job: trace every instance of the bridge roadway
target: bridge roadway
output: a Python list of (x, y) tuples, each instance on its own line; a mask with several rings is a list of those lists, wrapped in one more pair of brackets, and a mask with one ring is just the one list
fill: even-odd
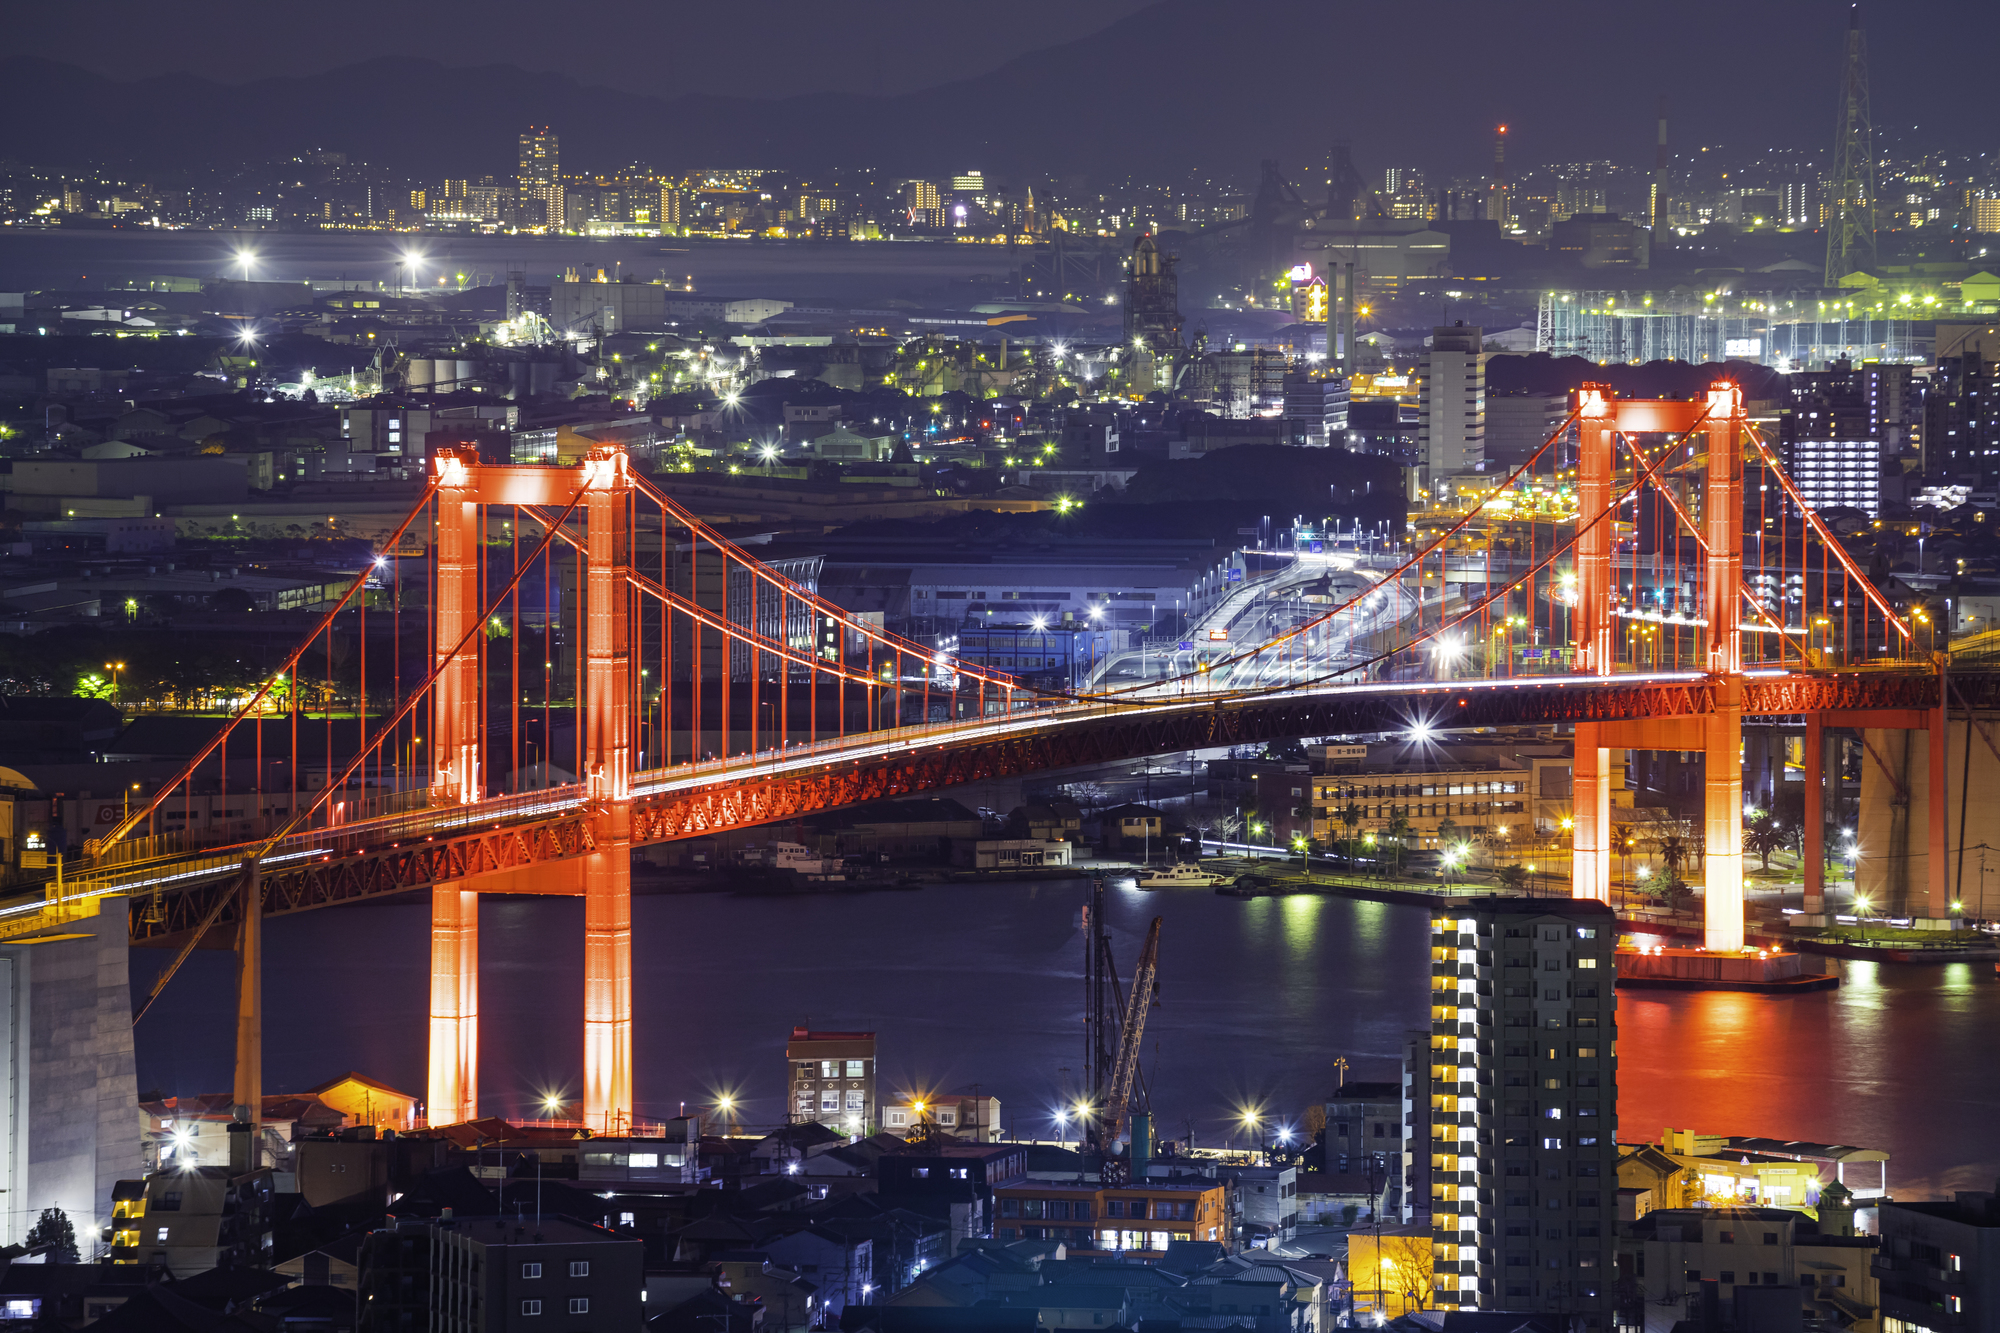
[[(1376, 682), (1165, 695), (1155, 686), (1114, 701), (1047, 704), (977, 719), (911, 726), (810, 743), (754, 756), (640, 772), (632, 781), (631, 838), (634, 846), (675, 840), (982, 780), (1156, 754), (1303, 736), (1404, 730), (1420, 723), (1440, 729), (1690, 716), (1709, 712), (1714, 687), (1703, 673), (1526, 676), (1503, 680)], [(528, 871), (581, 856), (595, 848), (598, 813), (580, 784), (486, 799), (476, 805), (428, 808), (295, 834), (278, 841), (258, 863), (265, 913), (278, 914), (416, 890), (441, 882)], [(84, 869), (64, 886), (67, 898), (127, 895), (134, 944), (177, 944), (207, 919), (218, 894), (232, 897), (252, 844), (241, 844)], [(1832, 672), (1749, 672), (1744, 679), (1744, 714), (1769, 716), (1828, 710), (1917, 710), (1937, 707), (1939, 678), (1926, 668)], [(2000, 706), (2000, 674), (1952, 677), (1956, 694), (1973, 708)], [(44, 906), (40, 892), (0, 900), (0, 929)], [(233, 937), (234, 906), (225, 902), (212, 920), (215, 944)], [(521, 879), (511, 891), (536, 891), (532, 879)], [(156, 893), (161, 912), (145, 910)]]

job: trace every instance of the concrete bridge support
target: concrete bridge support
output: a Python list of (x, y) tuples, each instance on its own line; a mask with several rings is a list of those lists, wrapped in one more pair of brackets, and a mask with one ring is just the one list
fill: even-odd
[(1855, 888), (1874, 911), (1893, 916), (1938, 921), (1962, 914), (1987, 920), (2000, 914), (2000, 807), (1983, 795), (2000, 789), (2000, 715), (1984, 709), (1940, 708), (1920, 710), (1878, 710), (1821, 714), (1825, 724), (1859, 727), (1863, 745), (1861, 796), (1856, 829)]

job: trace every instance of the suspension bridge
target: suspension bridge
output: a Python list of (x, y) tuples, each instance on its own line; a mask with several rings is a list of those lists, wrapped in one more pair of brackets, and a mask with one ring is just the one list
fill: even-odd
[[(1802, 499), (1729, 381), (1697, 400), (1625, 400), (1588, 385), (1535, 456), (1452, 517), (1432, 523), (1405, 558), (1360, 569), (1327, 608), (1266, 638), (1176, 659), (1170, 675), (1063, 694), (963, 662), (828, 602), (695, 517), (614, 447), (591, 451), (577, 466), (496, 464), (461, 446), (434, 453), (423, 495), (383, 550), (422, 549), (410, 591), (426, 626), (419, 654), (402, 649), (404, 579), (370, 597), (378, 557), (181, 771), (86, 847), (59, 890), (0, 903), (0, 933), (28, 930), (95, 898), (125, 903), (133, 942), (178, 949), (139, 1014), (195, 946), (235, 947), (239, 961), (237, 1102), (256, 1111), (260, 1089), (262, 918), (424, 889), (432, 901), (428, 1122), (456, 1124), (479, 1114), (478, 894), (551, 892), (585, 899), (584, 1121), (598, 1132), (631, 1129), (633, 1118), (631, 865), (633, 848), (973, 781), (1151, 754), (1309, 735), (1558, 723), (1574, 725), (1573, 893), (1609, 898), (1611, 749), (1670, 749), (1705, 753), (1705, 945), (1721, 953), (1743, 949), (1741, 726), (1745, 715), (1804, 718), (1810, 774), (1824, 726), (1941, 730), (1948, 700), (1968, 711), (2000, 702), (2000, 683), (1948, 672), (1923, 610), (1900, 610), (1865, 576)], [(1930, 801), (1928, 877), (1898, 907), (1919, 917), (1945, 914), (1944, 801)], [(1807, 782), (1807, 910), (1820, 902), (1818, 783)], [(200, 824), (197, 797), (250, 811), (238, 825)], [(1930, 746), (1930, 791), (1942, 791), (1944, 747)]]

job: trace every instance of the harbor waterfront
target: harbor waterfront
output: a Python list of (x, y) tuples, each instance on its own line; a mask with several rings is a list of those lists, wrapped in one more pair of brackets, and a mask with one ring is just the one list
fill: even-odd
[[(1080, 914), (1088, 879), (931, 886), (921, 892), (771, 898), (711, 894), (638, 897), (633, 904), (638, 1114), (661, 1117), (729, 1095), (748, 1126), (781, 1120), (783, 1035), (794, 1025), (877, 1030), (886, 1087), (900, 1093), (974, 1085), (1002, 1100), (1005, 1129), (1018, 1137), (1053, 1137), (1052, 1111), (1077, 1087), (1082, 1059)], [(2000, 1101), (1989, 1035), (2000, 1022), (2000, 986), (1985, 967), (1846, 962), (1840, 989), (1798, 996), (1620, 991), (1618, 1133), (1623, 1142), (1655, 1140), (1663, 1127), (1865, 1145), (1890, 1152), (1890, 1187), (1902, 1199), (1991, 1186), (2000, 1152), (1979, 1111)], [(1226, 1145), (1247, 1108), (1289, 1123), (1334, 1091), (1336, 1058), (1347, 1058), (1351, 1079), (1395, 1078), (1403, 1032), (1424, 1025), (1428, 914), (1420, 908), (1308, 894), (1240, 900), (1202, 889), (1144, 892), (1116, 877), (1106, 899), (1118, 955), (1133, 958), (1151, 916), (1162, 915), (1160, 1003), (1147, 1027), (1144, 1060), (1162, 1136)], [(426, 1006), (429, 903), (400, 901), (275, 919), (266, 926), (267, 1086), (307, 1087), (344, 1068), (364, 1069), (398, 1087), (424, 1087), (425, 1029), (401, 1018)], [(581, 1019), (582, 902), (565, 898), (490, 895), (482, 900), (481, 1040), (494, 1072), (480, 1092), (486, 1113), (532, 1117), (546, 1093), (574, 1092), (582, 1074), (570, 1036)], [(227, 1086), (231, 1066), (232, 958), (201, 950), (137, 1030), (139, 1085), (173, 1094)], [(167, 951), (134, 951), (134, 988), (142, 994)], [(730, 940), (729, 948), (686, 947), (687, 940)]]

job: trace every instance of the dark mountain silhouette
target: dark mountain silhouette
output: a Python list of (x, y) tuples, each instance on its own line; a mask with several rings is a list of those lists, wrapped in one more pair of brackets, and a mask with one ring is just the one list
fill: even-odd
[[(1163, 0), (1094, 34), (1020, 57), (985, 75), (896, 97), (676, 98), (664, 59), (659, 97), (640, 96), (507, 66), (453, 68), (414, 57), (384, 57), (320, 74), (223, 84), (176, 74), (123, 84), (37, 57), (0, 60), (0, 155), (51, 166), (87, 160), (149, 164), (257, 160), (323, 147), (418, 176), (510, 174), (516, 129), (546, 123), (561, 133), (567, 169), (613, 169), (633, 161), (675, 170), (711, 165), (935, 174), (975, 166), (1014, 182), (1127, 174), (1170, 180), (1210, 169), (1254, 177), (1256, 159), (1274, 156), (1315, 200), (1329, 141), (1350, 138), (1365, 178), (1389, 162), (1475, 172), (1489, 162), (1492, 126), (1508, 122), (1514, 164), (1596, 158), (1650, 165), (1655, 97), (1670, 91), (1674, 142), (1684, 153), (1703, 143), (1818, 148), (1829, 141), (1844, 8), (1815, 0), (1689, 0), (1667, 7), (1552, 0), (1497, 7), (1484, 0), (1435, 0), (1419, 9), (1354, 0)], [(1920, 24), (1883, 18), (1870, 33), (1877, 124), (1918, 124), (1945, 149), (1976, 131), (1956, 105), (2000, 40), (2000, 5), (1956, 9), (1950, 42)], [(755, 86), (755, 51), (718, 54), (744, 63), (747, 85)]]
[(1702, 396), (1716, 379), (1731, 379), (1743, 386), (1746, 397), (1754, 400), (1775, 397), (1780, 391), (1783, 374), (1771, 368), (1740, 360), (1692, 365), (1684, 362), (1654, 361), (1636, 365), (1625, 364), (1603, 365), (1579, 356), (1555, 357), (1543, 352), (1525, 355), (1492, 357), (1487, 364), (1487, 386), (1490, 396), (1521, 393), (1542, 395), (1568, 393), (1586, 383), (1608, 384), (1618, 396), (1630, 398), (1667, 398), (1690, 399)]

